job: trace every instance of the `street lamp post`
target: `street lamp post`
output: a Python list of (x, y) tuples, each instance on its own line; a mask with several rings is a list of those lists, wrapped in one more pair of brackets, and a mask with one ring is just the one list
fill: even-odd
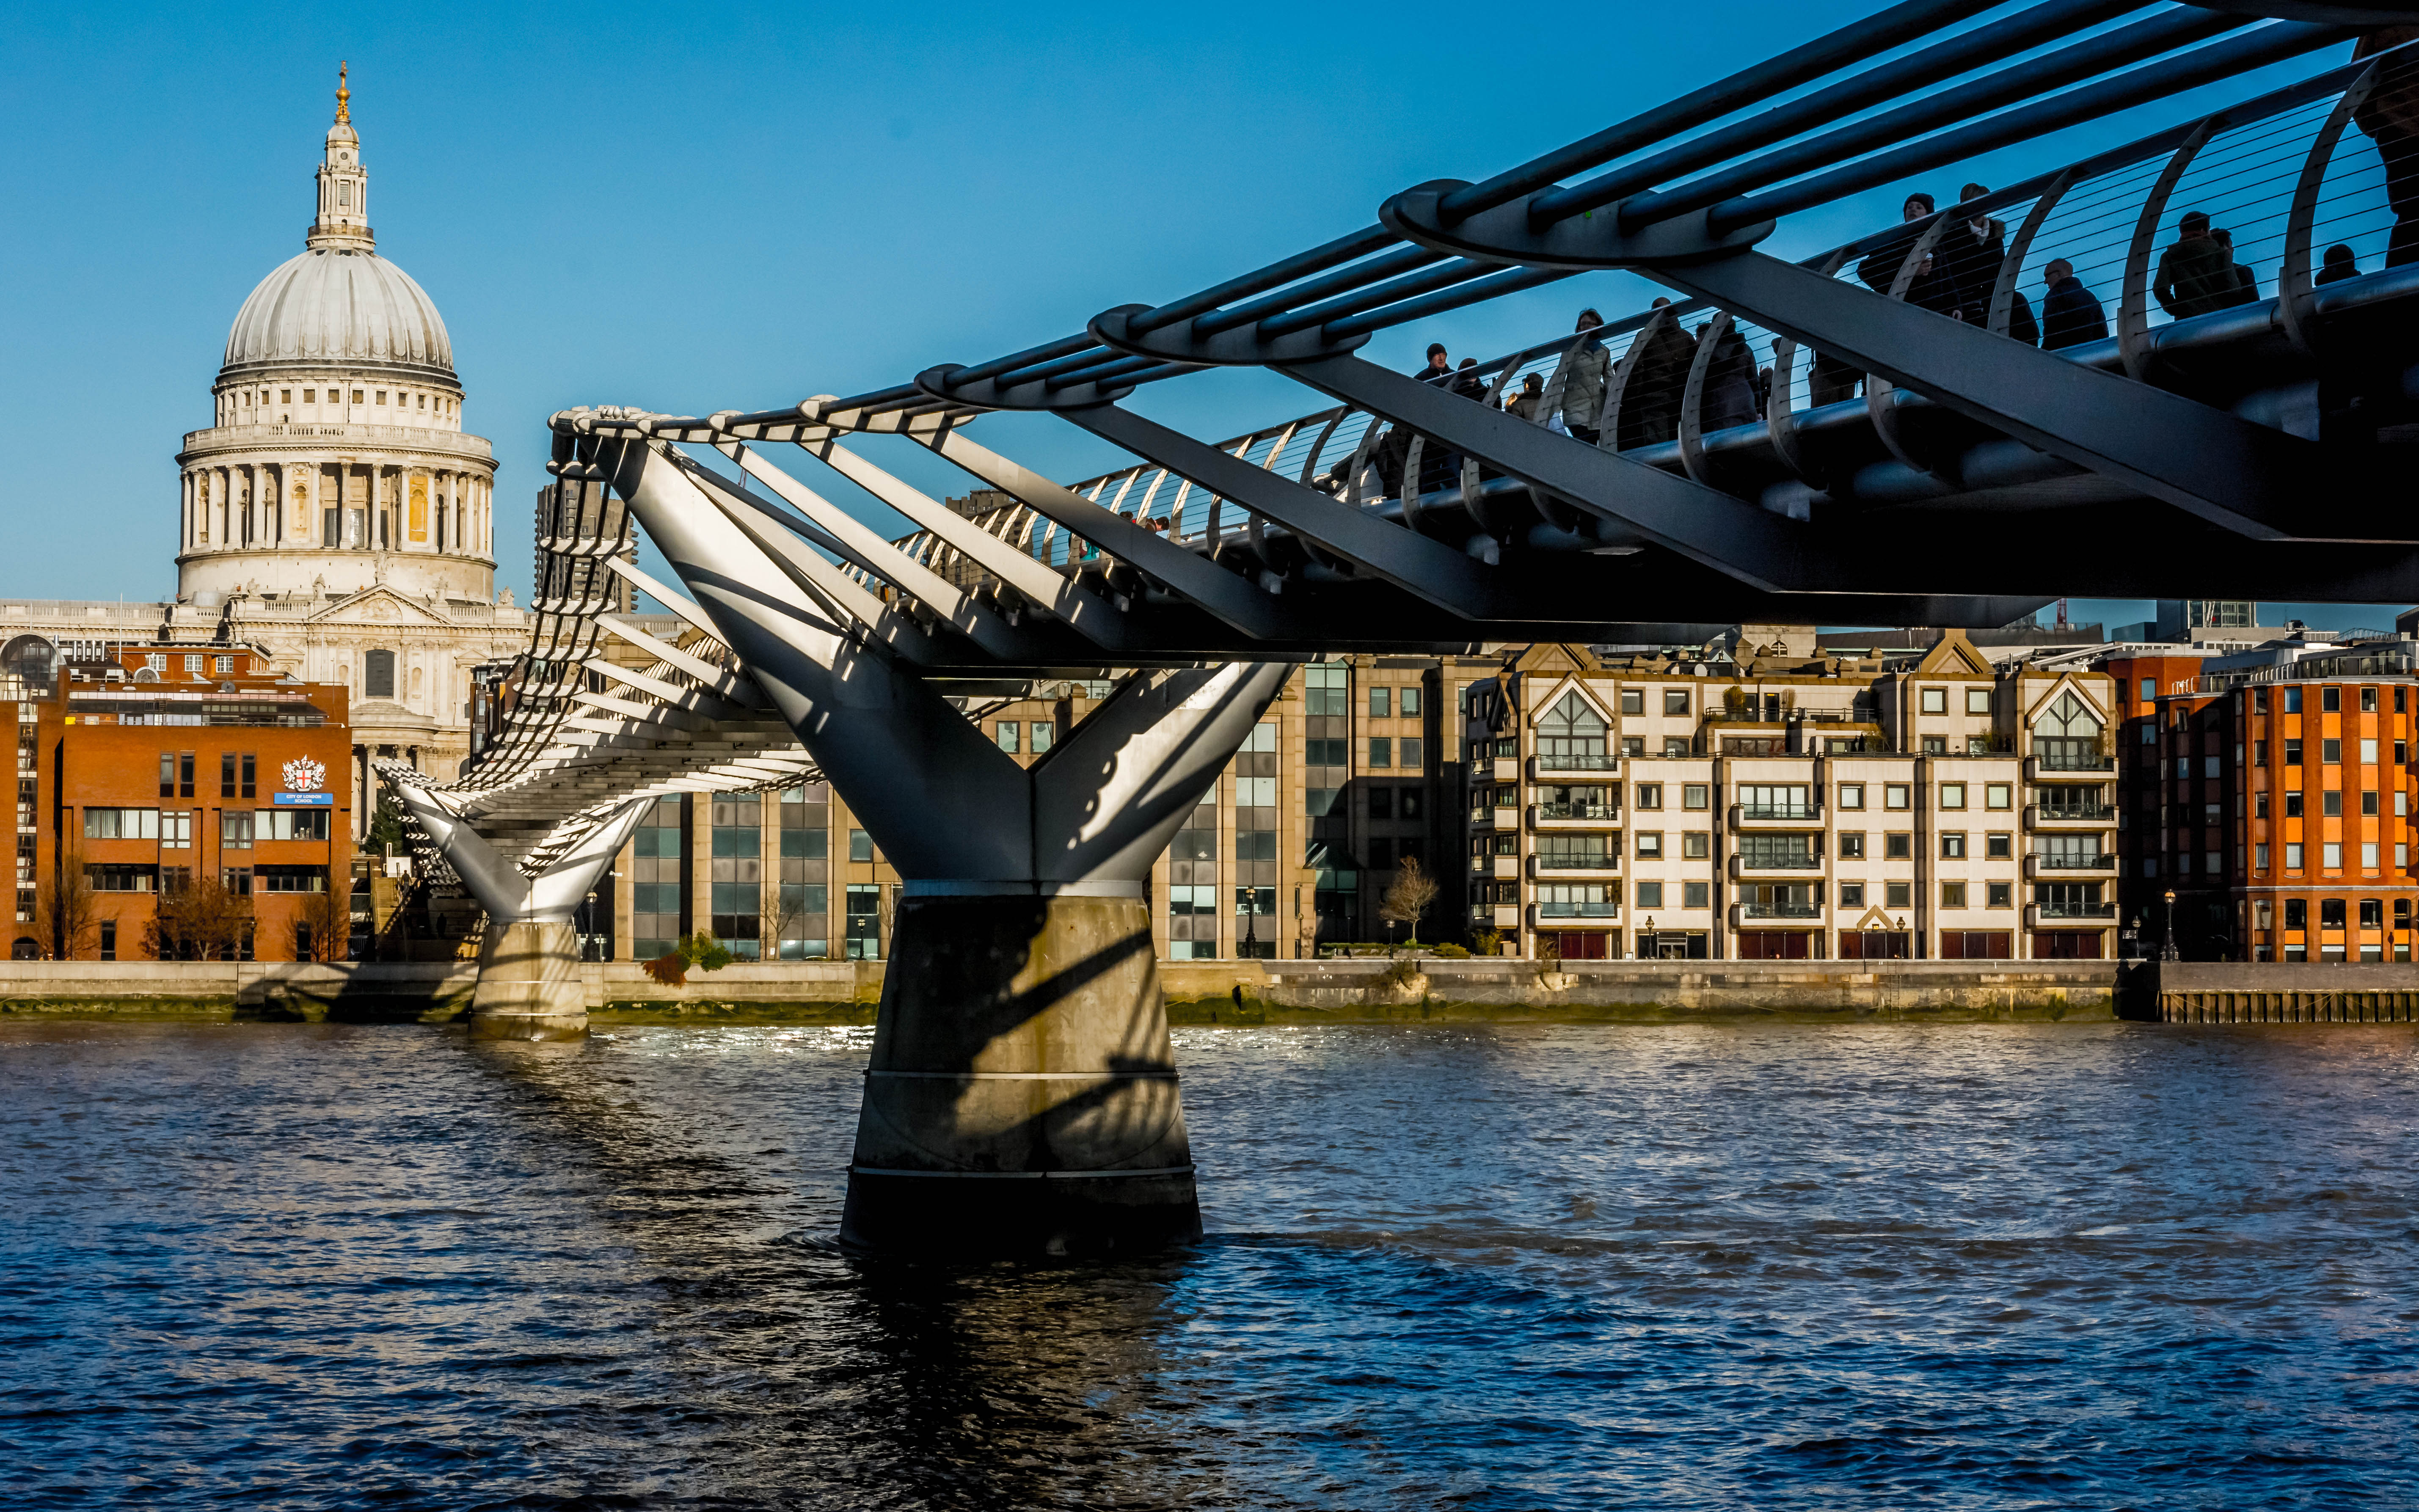
[(2176, 944), (2174, 910), (2177, 893), (2171, 888), (2165, 892), (2165, 939), (2161, 956), (2162, 961), (2179, 961), (2180, 957)]

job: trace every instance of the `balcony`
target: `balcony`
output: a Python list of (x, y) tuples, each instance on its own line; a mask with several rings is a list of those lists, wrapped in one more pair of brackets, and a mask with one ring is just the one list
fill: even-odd
[(1498, 904), (1492, 908), (1492, 927), (1499, 929), (1518, 929), (1520, 920), (1520, 910), (1518, 904)]
[(2115, 763), (2112, 755), (2097, 753), (2053, 752), (2049, 754), (2029, 756), (2026, 761), (2026, 779), (2031, 781), (2072, 779), (2104, 779), (2114, 770)]
[(1540, 779), (1550, 774), (1591, 773), (1613, 773), (1619, 770), (1619, 758), (1604, 751), (1556, 754), (1539, 753), (1532, 759), (1533, 774)]
[(1492, 875), (1499, 880), (1516, 880), (1519, 874), (1519, 858), (1516, 856), (1498, 855), (1492, 857)]
[(1734, 923), (1747, 922), (1821, 919), (1825, 914), (1825, 905), (1810, 903), (1743, 903), (1734, 905)]
[(1618, 918), (1620, 905), (1615, 899), (1597, 903), (1540, 903), (1534, 905), (1533, 912), (1540, 923), (1571, 919), (1607, 920)]
[(1730, 823), (1733, 827), (1750, 826), (1772, 828), (1819, 826), (1824, 823), (1820, 804), (1810, 801), (1802, 805), (1770, 805), (1733, 804), (1730, 810)]
[(2113, 874), (2116, 870), (2116, 853), (2103, 851), (2096, 854), (2028, 854), (2026, 858), (2026, 877), (2053, 879), (2069, 875)]
[(2117, 810), (2114, 806), (2096, 802), (2091, 804), (2047, 806), (2038, 804), (2028, 805), (2024, 812), (2026, 828), (2103, 827), (2117, 823)]
[(1556, 823), (1614, 824), (1620, 822), (1621, 810), (1617, 806), (1606, 803), (1544, 802), (1531, 805), (1531, 821), (1538, 824)]
[(1735, 877), (1777, 872), (1785, 873), (1819, 871), (1824, 865), (1822, 856), (1810, 854), (1772, 854), (1755, 855), (1737, 853), (1731, 856), (1731, 873)]
[(2094, 926), (2113, 925), (2116, 916), (2115, 903), (2037, 903), (2026, 905), (2026, 928), (2038, 928), (2046, 925), (2065, 925), (2081, 924)]
[(1497, 757), (1492, 759), (1492, 780), (1501, 783), (1518, 782), (1519, 764), (1516, 758)]
[(1570, 875), (1591, 875), (1618, 871), (1620, 858), (1617, 853), (1608, 851), (1603, 853), (1540, 853), (1530, 856), (1532, 875), (1541, 877)]

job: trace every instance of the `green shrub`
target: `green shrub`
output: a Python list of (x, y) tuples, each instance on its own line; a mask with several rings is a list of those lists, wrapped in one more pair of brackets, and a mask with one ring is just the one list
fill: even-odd
[(1442, 959), (1468, 959), (1471, 953), (1468, 949), (1456, 944), (1446, 943), (1433, 948), (1433, 954)]

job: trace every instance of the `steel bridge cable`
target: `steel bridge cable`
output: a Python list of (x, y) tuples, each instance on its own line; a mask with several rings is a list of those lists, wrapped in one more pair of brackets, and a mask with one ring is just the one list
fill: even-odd
[(1933, 130), (2234, 30), (2250, 23), (2247, 17), (2187, 8), (2151, 18), (1762, 156), (1696, 180), (1626, 199), (1619, 210), (1622, 230), (1632, 231), (1896, 144)]
[(1671, 136), (1690, 130), (1995, 8), (1984, 0), (1911, 0), (1776, 57), (1445, 197), (1439, 208), (1450, 223), (1503, 204)]
[(1786, 214), (2007, 146), (2349, 39), (2352, 32), (2344, 28), (2283, 22), (2099, 84), (2060, 95), (1766, 193), (1716, 203), (1707, 208), (1708, 227), (1718, 232)]
[(1624, 164), (1588, 182), (1538, 193), (1529, 203), (1531, 225), (1540, 227), (1614, 202), (1696, 171), (1795, 136), (1863, 109), (1956, 76), (2142, 8), (2139, 0), (2054, 0), (2050, 3), (1957, 36), (1918, 53), (1864, 72), (1755, 117), (1687, 141), (1649, 158)]

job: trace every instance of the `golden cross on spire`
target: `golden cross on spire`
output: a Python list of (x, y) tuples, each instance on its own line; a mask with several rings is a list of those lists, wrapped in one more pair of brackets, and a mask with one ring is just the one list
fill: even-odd
[(337, 108), (337, 122), (349, 122), (349, 91), (347, 84), (347, 63), (340, 60), (339, 88), (336, 93)]

